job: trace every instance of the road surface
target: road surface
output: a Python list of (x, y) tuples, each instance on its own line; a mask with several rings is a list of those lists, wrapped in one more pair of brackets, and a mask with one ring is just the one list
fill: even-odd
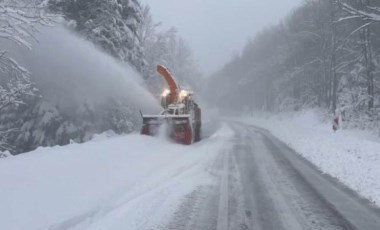
[(329, 176), (321, 174), (316, 168), (274, 137), (268, 131), (234, 122), (227, 123), (234, 132), (234, 138), (231, 142), (230, 148), (220, 153), (208, 170), (216, 180), (214, 185), (200, 187), (188, 196), (186, 198), (165, 229), (214, 230), (246, 230), (250, 229), (259, 230), (295, 230), (302, 229), (345, 230), (349, 229), (380, 230), (380, 211)]

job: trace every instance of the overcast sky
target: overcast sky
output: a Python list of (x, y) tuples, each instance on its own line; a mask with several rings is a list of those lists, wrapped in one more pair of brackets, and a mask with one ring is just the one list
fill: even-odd
[(256, 33), (267, 26), (275, 24), (279, 22), (296, 6), (302, 2), (302, 0), (140, 0), (144, 3), (149, 4), (155, 21), (163, 23), (165, 28), (172, 26), (176, 27), (181, 35), (189, 44), (194, 51), (194, 55), (200, 66), (202, 71), (207, 75), (212, 73), (220, 68), (230, 59), (232, 55), (239, 52), (249, 39), (253, 37)]

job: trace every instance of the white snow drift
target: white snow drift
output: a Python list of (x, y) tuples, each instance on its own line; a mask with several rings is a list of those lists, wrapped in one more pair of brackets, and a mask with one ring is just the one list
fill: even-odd
[(226, 127), (220, 130), (210, 138), (192, 146), (183, 146), (170, 143), (160, 139), (135, 135), (107, 138), (96, 138), (92, 141), (84, 144), (74, 144), (63, 147), (41, 148), (33, 152), (0, 160), (0, 229), (14, 230), (67, 229), (111, 229), (115, 230), (120, 229), (156, 229), (167, 221), (180, 203), (182, 198), (198, 186), (212, 181), (207, 170), (211, 161), (219, 151), (228, 147), (232, 132)]

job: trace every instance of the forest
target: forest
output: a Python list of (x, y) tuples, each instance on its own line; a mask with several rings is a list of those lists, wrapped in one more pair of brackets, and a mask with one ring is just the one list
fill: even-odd
[(257, 110), (274, 112), (297, 111), (307, 108), (320, 108), (331, 117), (334, 112), (342, 113), (347, 124), (353, 127), (377, 129), (380, 127), (380, 7), (380, 1), (368, 0), (306, 0), (302, 5), (295, 9), (282, 22), (277, 25), (266, 28), (249, 41), (239, 55), (235, 55), (223, 68), (212, 76), (208, 88), (215, 87), (213, 82), (219, 81), (217, 94), (206, 94), (211, 103), (233, 114), (250, 113)]

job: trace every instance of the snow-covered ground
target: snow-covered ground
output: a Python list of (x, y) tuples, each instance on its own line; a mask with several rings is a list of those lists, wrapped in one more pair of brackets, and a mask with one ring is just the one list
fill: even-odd
[(124, 229), (157, 229), (166, 223), (186, 195), (195, 190), (197, 186), (211, 183), (212, 179), (208, 169), (217, 153), (228, 147), (233, 133), (227, 126), (223, 126), (209, 138), (192, 146), (184, 146), (170, 143), (165, 140), (137, 135), (104, 138), (99, 137), (85, 144), (74, 144), (64, 147), (40, 148), (33, 152), (17, 156), (0, 159), (0, 229), (15, 230), (22, 230), (97, 229)]
[(332, 123), (323, 120), (318, 112), (313, 110), (300, 112), (276, 115), (256, 115), (253, 117), (247, 117), (240, 119), (244, 122), (267, 129), (273, 134), (319, 168), (323, 172), (328, 174), (336, 178), (346, 185), (377, 205), (380, 206), (380, 138), (368, 132), (357, 130), (340, 130), (334, 134), (332, 127)]

